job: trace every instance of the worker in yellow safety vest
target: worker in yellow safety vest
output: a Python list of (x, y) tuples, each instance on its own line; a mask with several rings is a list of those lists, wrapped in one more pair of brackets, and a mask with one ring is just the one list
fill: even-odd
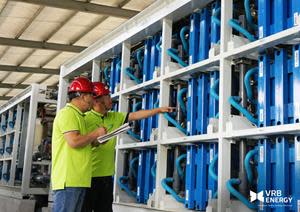
[[(92, 184), (90, 189), (88, 189), (83, 209), (84, 212), (89, 212), (93, 210), (95, 212), (112, 212), (113, 192), (113, 177), (115, 170), (115, 152), (116, 138), (113, 138), (107, 142), (96, 147), (92, 148)], [(93, 85), (94, 96), (93, 109), (86, 113), (85, 119), (87, 124), (87, 128), (89, 132), (101, 126), (105, 127), (109, 133), (127, 122), (143, 119), (161, 113), (168, 112), (172, 112), (174, 108), (170, 107), (162, 107), (150, 110), (142, 110), (135, 112), (125, 113), (110, 111), (112, 108), (112, 101), (109, 89), (106, 85), (100, 82), (94, 82)]]
[(87, 78), (81, 77), (77, 77), (71, 84), (68, 91), (68, 96), (71, 102), (58, 112), (54, 120), (53, 126), (52, 145), (52, 172), (51, 176), (52, 188), (54, 192), (53, 201), (53, 212), (79, 212), (81, 211), (86, 189), (91, 186), (91, 175), (92, 171), (91, 154), (91, 144), (95, 142), (96, 138), (106, 133), (106, 129), (103, 127), (95, 127), (93, 131), (88, 132), (84, 117), (86, 112), (92, 107), (93, 101), (93, 89), (92, 84)]

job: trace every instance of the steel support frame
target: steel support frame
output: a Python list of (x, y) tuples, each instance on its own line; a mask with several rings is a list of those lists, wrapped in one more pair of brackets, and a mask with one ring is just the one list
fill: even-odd
[[(13, 121), (13, 113), (16, 112), (16, 116), (15, 121), (13, 132), (14, 132), (14, 140), (12, 146), (12, 150), (10, 162), (10, 177), (9, 181), (1, 186), (0, 192), (14, 197), (21, 198), (25, 195), (35, 194), (37, 195), (41, 194), (47, 196), (49, 188), (34, 188), (30, 186), (32, 166), (33, 144), (34, 140), (36, 119), (37, 111), (37, 106), (39, 102), (46, 103), (55, 104), (57, 101), (45, 99), (45, 93), (40, 93), (46, 90), (46, 86), (32, 84), (30, 87), (14, 98), (1, 107), (0, 113), (9, 113), (9, 120)], [(15, 180), (16, 168), (20, 168), (20, 163), (23, 170), (22, 179), (20, 187), (15, 185)], [(6, 146), (11, 145), (11, 141), (8, 139)], [(19, 154), (18, 167), (16, 165), (17, 156)], [(23, 115), (22, 126), (21, 123), (21, 118)], [(12, 134), (9, 134), (8, 138), (11, 138)], [(11, 155), (6, 154), (6, 158)], [(12, 190), (13, 186), (15, 188), (13, 192)], [(24, 160), (21, 160), (23, 157), (24, 154)], [(51, 164), (49, 161), (49, 166)]]
[[(286, 30), (275, 35), (237, 48), (229, 52), (227, 50), (227, 44), (231, 39), (232, 29), (227, 26), (228, 20), (232, 18), (233, 0), (221, 0), (221, 34), (220, 38), (221, 44), (221, 55), (216, 59), (220, 64), (220, 70), (219, 111), (220, 115), (219, 122), (219, 132), (217, 135), (219, 145), (218, 150), (219, 157), (218, 170), (218, 212), (226, 211), (230, 202), (230, 196), (225, 185), (230, 176), (230, 161), (227, 156), (231, 154), (231, 140), (233, 136), (239, 137), (248, 134), (244, 131), (239, 131), (227, 133), (225, 128), (230, 116), (230, 106), (227, 100), (230, 95), (231, 87), (231, 63), (233, 58), (243, 56), (260, 49), (264, 49), (300, 36), (300, 28), (296, 27)], [(99, 58), (108, 53), (111, 48), (122, 44), (124, 53), (124, 43), (128, 44), (125, 49), (130, 51), (129, 43), (138, 40), (144, 36), (144, 33), (136, 34), (153, 24), (153, 26), (161, 26), (156, 24), (157, 20), (162, 20), (162, 48), (161, 73), (165, 75), (165, 69), (169, 63), (169, 58), (166, 54), (166, 49), (171, 48), (172, 21), (176, 19), (168, 16), (171, 12), (178, 9), (191, 1), (166, 1), (168, 0), (153, 4), (156, 6), (150, 6), (145, 13), (148, 19), (143, 19), (142, 15), (130, 21), (118, 29), (113, 37), (108, 36), (103, 39), (98, 41), (84, 52), (68, 62), (62, 67), (60, 85), (60, 89), (59, 108), (61, 108), (65, 103), (68, 78), (74, 74), (76, 69), (87, 62), (99, 56)], [(159, 114), (159, 139), (157, 142), (157, 165), (155, 199), (155, 207), (158, 208), (161, 206), (160, 202), (166, 195), (160, 184), (160, 180), (166, 177), (167, 147), (162, 140), (163, 131), (168, 127), (168, 122)], [(169, 95), (169, 86), (171, 77), (167, 78), (160, 78), (160, 106), (165, 106), (169, 105), (168, 98), (163, 98)], [(127, 104), (125, 95), (119, 94), (119, 110), (123, 112), (127, 111)], [(118, 164), (118, 160), (122, 161), (122, 156), (120, 156), (120, 151), (117, 147), (117, 155), (116, 159), (117, 169), (116, 177), (122, 168)], [(295, 137), (295, 151), (299, 149), (298, 137)], [(250, 135), (254, 135), (258, 130), (249, 131)], [(261, 129), (268, 134), (273, 134), (267, 129)], [(122, 70), (129, 65), (122, 64)], [(144, 149), (148, 145), (138, 145)], [(298, 128), (294, 126), (293, 130), (298, 132)], [(115, 194), (118, 190), (115, 185)], [(299, 108), (295, 104), (293, 108)], [(178, 73), (173, 72), (175, 77)], [(288, 127), (283, 126), (285, 130)], [(271, 128), (272, 131), (277, 128)], [(152, 12), (152, 16), (148, 15)], [(124, 85), (122, 81), (120, 85)], [(122, 148), (126, 148), (125, 144)], [(126, 56), (122, 55), (123, 59)], [(121, 80), (125, 77), (121, 77)], [(299, 167), (299, 161), (297, 163)]]

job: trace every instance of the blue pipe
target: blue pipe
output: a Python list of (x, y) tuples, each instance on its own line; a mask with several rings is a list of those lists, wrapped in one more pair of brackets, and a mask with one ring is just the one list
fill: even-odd
[(3, 178), (5, 181), (9, 181), (10, 177), (9, 173), (5, 173), (3, 174)]
[(156, 161), (151, 168), (151, 174), (154, 179), (156, 176)]
[(139, 49), (137, 52), (137, 56), (138, 66), (140, 71), (143, 70), (142, 54), (142, 49)]
[(230, 96), (228, 100), (230, 104), (245, 116), (248, 120), (254, 124), (257, 124), (257, 119), (252, 116), (249, 112), (238, 103), (235, 101), (241, 98), (240, 97), (236, 97)]
[(5, 131), (6, 131), (6, 127), (7, 129), (6, 125), (2, 125), (2, 130)]
[(250, 151), (246, 154), (246, 156), (244, 162), (246, 172), (248, 181), (249, 181), (252, 186), (253, 183), (253, 175), (250, 163), (251, 158), (255, 155), (258, 154), (258, 149), (254, 149)]
[(209, 174), (212, 178), (214, 181), (218, 181), (218, 177), (215, 172), (214, 170), (216, 163), (218, 159), (218, 154), (216, 154), (211, 162), (209, 166)]
[(9, 121), (9, 126), (12, 128), (14, 128), (15, 122), (13, 121)]
[(121, 59), (118, 63), (117, 61), (116, 68), (116, 70), (120, 72), (121, 68)]
[(108, 74), (109, 67), (107, 64), (104, 69), (104, 77), (106, 82), (109, 82), (109, 80), (108, 77), (109, 79)]
[(216, 9), (211, 18), (213, 22), (219, 26), (221, 25), (221, 22), (219, 18), (217, 17), (219, 16), (221, 12), (221, 8), (217, 8), (219, 9)]
[(179, 173), (180, 178), (183, 178), (184, 177), (184, 173), (181, 167), (181, 165), (180, 165), (182, 160), (186, 159), (187, 155), (185, 154), (180, 155), (177, 159), (176, 157), (176, 167), (178, 171), (178, 175)]
[(13, 153), (12, 152), (12, 147), (6, 147), (6, 152), (9, 154)]
[(234, 19), (230, 19), (232, 20), (229, 20), (228, 24), (233, 28), (238, 31), (242, 34), (249, 40), (252, 42), (257, 40), (256, 39), (251, 33), (250, 33), (245, 29), (239, 25), (238, 21)]
[(138, 111), (139, 107), (140, 109), (142, 105), (142, 102), (138, 102), (134, 105), (133, 109), (133, 113), (134, 112)]
[(176, 122), (177, 121), (173, 119), (168, 113), (164, 113), (164, 117), (170, 122), (177, 128), (186, 135), (187, 133), (186, 129), (183, 128), (183, 126), (182, 128), (180, 124)]
[(258, 72), (258, 68), (257, 67), (250, 69), (245, 75), (244, 82), (247, 95), (247, 96), (251, 103), (256, 104), (257, 104), (257, 101), (255, 101), (252, 91), (251, 87), (251, 83), (250, 79), (252, 75), (256, 74)]
[(259, 27), (255, 24), (254, 23), (252, 15), (251, 16), (250, 1), (248, 0), (244, 0), (244, 5), (246, 17), (247, 22), (249, 25), (253, 30), (257, 30), (258, 28)]
[(134, 138), (140, 141), (142, 141), (142, 139), (139, 135), (135, 134), (132, 130), (128, 130), (127, 133)]
[(130, 162), (130, 170), (129, 170), (132, 174), (135, 178), (137, 176), (136, 171), (134, 168), (134, 164), (139, 160), (139, 157), (137, 157), (133, 158)]
[(135, 71), (132, 67), (127, 67), (125, 70), (126, 75), (130, 77), (129, 78), (133, 80), (138, 84), (141, 84), (139, 83), (143, 82), (131, 73)]
[[(219, 84), (219, 79), (217, 79), (214, 83), (214, 84), (210, 89), (210, 95), (215, 99), (218, 101), (219, 101), (219, 96), (217, 92), (216, 91), (217, 88)], [(215, 116), (215, 118), (219, 118), (219, 114), (218, 112)]]
[(181, 203), (184, 203), (185, 202), (185, 198), (180, 197), (172, 188), (167, 185), (167, 183), (172, 183), (174, 181), (173, 178), (166, 178), (162, 180), (161, 183), (162, 187), (175, 198), (175, 200)]
[(127, 176), (123, 176), (119, 178), (117, 182), (118, 182), (118, 184), (122, 190), (124, 190), (128, 195), (134, 197), (135, 199), (136, 195), (136, 192), (131, 191), (126, 184), (125, 184), (121, 181), (127, 181), (128, 179), (128, 177)]
[(219, 101), (219, 96), (217, 92), (216, 93), (216, 89), (219, 84), (219, 80), (218, 78), (210, 89), (210, 95), (215, 99), (218, 101)]
[(218, 195), (218, 194), (217, 190), (213, 195), (212, 197), (213, 199), (217, 199)]
[(226, 182), (226, 186), (230, 193), (238, 199), (249, 208), (255, 210), (257, 209), (257, 205), (254, 204), (248, 201), (248, 199), (246, 198), (233, 187), (232, 184), (234, 185), (239, 184), (242, 182), (238, 179), (231, 179)]
[(178, 62), (179, 65), (183, 67), (187, 67), (189, 65), (186, 63), (180, 58), (179, 57), (177, 54), (178, 52), (179, 51), (173, 48), (171, 48), (167, 50), (167, 54), (173, 59), (177, 62)]
[(177, 95), (177, 99), (182, 110), (182, 112), (186, 114), (187, 113), (186, 106), (183, 100), (183, 94), (184, 94), (189, 90), (186, 88), (184, 88), (180, 90)]
[(156, 44), (156, 48), (160, 53), (161, 51), (162, 37), (161, 39), (160, 37), (160, 41)]
[(189, 27), (187, 26), (185, 26), (181, 28), (180, 33), (180, 37), (183, 47), (184, 52), (187, 53), (188, 53), (188, 44), (186, 38), (185, 40), (185, 35), (188, 31), (189, 33)]
[(157, 99), (153, 106), (155, 107), (153, 108), (158, 108), (159, 106), (159, 98), (157, 98)]

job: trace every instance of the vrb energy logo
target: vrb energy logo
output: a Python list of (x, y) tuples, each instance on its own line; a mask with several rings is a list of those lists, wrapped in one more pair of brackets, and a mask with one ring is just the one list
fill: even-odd
[(257, 193), (250, 191), (250, 201), (252, 202), (256, 200), (258, 200), (262, 203), (260, 205), (276, 207), (289, 207), (292, 205), (292, 201), (293, 197), (289, 196), (283, 196), (282, 191), (280, 190), (264, 190)]

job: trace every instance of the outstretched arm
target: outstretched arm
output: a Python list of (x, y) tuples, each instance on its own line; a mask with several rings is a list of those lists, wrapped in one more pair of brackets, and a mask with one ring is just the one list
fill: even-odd
[(175, 110), (175, 108), (171, 107), (159, 107), (161, 108), (157, 108), (150, 110), (142, 110), (135, 112), (130, 113), (128, 117), (128, 121), (134, 121), (139, 120), (153, 116), (159, 113), (163, 113), (167, 112), (167, 113), (171, 112)]

